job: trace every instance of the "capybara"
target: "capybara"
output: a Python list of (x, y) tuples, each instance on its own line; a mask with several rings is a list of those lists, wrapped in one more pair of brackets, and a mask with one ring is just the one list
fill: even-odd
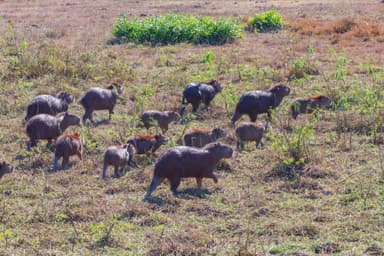
[[(125, 166), (129, 164), (132, 159), (135, 150), (132, 144), (126, 144), (122, 146), (112, 146), (108, 147), (104, 154), (104, 161), (102, 173), (102, 178), (105, 179), (108, 166), (113, 165), (115, 169), (114, 172), (115, 177), (120, 177), (121, 173)], [(118, 169), (121, 168), (120, 170)]]
[(4, 161), (2, 162), (0, 162), (0, 180), (5, 174), (10, 173), (13, 171), (13, 167), (9, 164)]
[(170, 188), (175, 196), (182, 177), (192, 177), (196, 178), (198, 188), (201, 188), (202, 182), (202, 178), (212, 178), (215, 183), (217, 183), (217, 178), (213, 172), (215, 167), (220, 160), (224, 158), (228, 158), (232, 157), (233, 151), (231, 147), (217, 142), (213, 142), (200, 149), (186, 146), (179, 146), (171, 148), (164, 152), (158, 159), (155, 164), (152, 181), (148, 189), (145, 197), (148, 198), (158, 185), (166, 178), (170, 181)]
[(26, 122), (35, 115), (40, 114), (47, 114), (55, 116), (59, 113), (67, 111), (69, 106), (75, 99), (73, 95), (67, 92), (59, 92), (56, 96), (48, 95), (42, 94), (44, 95), (39, 95), (33, 98), (28, 105), (27, 109), (27, 113), (25, 119)]
[(219, 128), (215, 128), (211, 130), (196, 129), (192, 129), (186, 133), (183, 137), (185, 147), (186, 146), (188, 146), (200, 148), (219, 139), (220, 138), (227, 136), (226, 135), (225, 131)]
[(153, 123), (156, 122), (164, 134), (167, 131), (171, 122), (175, 122), (179, 121), (181, 117), (180, 116), (177, 112), (171, 111), (163, 111), (163, 112), (155, 110), (148, 110), (150, 111), (146, 111), (141, 115), (140, 120), (141, 124), (138, 126), (143, 126), (147, 129), (148, 129), (155, 124)]
[(299, 114), (311, 113), (316, 109), (326, 109), (331, 105), (332, 101), (329, 97), (322, 95), (317, 96), (305, 97), (300, 98), (296, 98), (291, 106), (291, 114), (294, 119), (296, 119)]
[(269, 118), (271, 118), (271, 109), (278, 107), (284, 97), (289, 95), (290, 91), (289, 87), (282, 85), (276, 85), (266, 91), (259, 91), (261, 90), (251, 91), (246, 93), (241, 96), (237, 104), (235, 112), (232, 118), (232, 124), (234, 125), (235, 123), (242, 115), (247, 114), (252, 122), (255, 122), (258, 114), (267, 113)]
[(145, 154), (149, 152), (150, 152), (154, 153), (159, 147), (167, 142), (167, 138), (162, 135), (138, 134), (135, 135), (128, 138), (127, 144), (130, 144), (134, 146), (136, 155), (137, 154)]
[(56, 115), (57, 116), (53, 116), (46, 114), (39, 114), (32, 117), (26, 124), (26, 130), (27, 134), (30, 139), (28, 146), (28, 151), (34, 146), (36, 146), (38, 140), (42, 139), (49, 140), (55, 139), (61, 135), (69, 126), (74, 125), (80, 125), (80, 118), (74, 115), (68, 114), (67, 112), (63, 112)]
[(57, 170), (58, 168), (58, 162), (60, 158), (63, 158), (62, 163), (62, 169), (64, 169), (68, 167), (69, 161), (69, 157), (73, 155), (77, 155), (78, 156), (80, 160), (82, 160), (83, 144), (81, 141), (79, 133), (74, 133), (70, 134), (63, 134), (58, 137), (55, 144), (55, 154), (54, 159), (53, 170)]
[(182, 102), (182, 106), (180, 110), (180, 115), (183, 116), (186, 107), (190, 102), (193, 108), (193, 112), (196, 112), (201, 102), (207, 107), (209, 106), (211, 101), (212, 101), (216, 94), (221, 92), (223, 88), (220, 83), (216, 80), (212, 80), (206, 83), (194, 83), (188, 84), (185, 88), (183, 92)]
[(236, 127), (235, 131), (237, 139), (237, 148), (240, 152), (244, 147), (244, 141), (255, 141), (256, 143), (256, 148), (258, 148), (259, 144), (262, 144), (261, 140), (268, 126), (268, 122), (264, 125), (260, 125), (250, 122), (242, 122)]
[[(80, 104), (84, 107), (85, 111), (83, 118), (83, 125), (88, 118), (94, 125), (93, 117), (92, 119), (92, 114), (94, 110), (109, 110), (109, 120), (113, 112), (114, 108), (119, 95), (123, 93), (123, 87), (119, 84), (113, 83), (105, 88), (91, 88), (87, 90), (80, 100)], [(113, 90), (116, 89), (116, 91)]]

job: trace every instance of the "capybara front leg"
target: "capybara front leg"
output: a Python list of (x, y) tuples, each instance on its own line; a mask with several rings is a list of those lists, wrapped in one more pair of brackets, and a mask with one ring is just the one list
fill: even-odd
[(179, 177), (174, 177), (169, 179), (170, 183), (170, 188), (174, 196), (177, 196), (178, 192), (177, 193), (177, 189), (180, 184), (181, 178)]
[(251, 121), (251, 122), (255, 122), (257, 118), (257, 114), (252, 114), (254, 113), (250, 114), (249, 113), (249, 117)]
[(199, 189), (203, 188), (202, 187), (202, 178), (200, 177), (196, 177), (197, 187)]
[(106, 177), (106, 173), (108, 166), (109, 165), (105, 164), (103, 166), (102, 174), (102, 178), (105, 179)]

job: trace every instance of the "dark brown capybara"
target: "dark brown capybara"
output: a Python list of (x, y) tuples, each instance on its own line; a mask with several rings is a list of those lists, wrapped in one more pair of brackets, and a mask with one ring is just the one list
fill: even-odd
[(80, 125), (80, 118), (74, 115), (68, 114), (67, 112), (63, 112), (56, 115), (57, 116), (53, 116), (46, 114), (39, 114), (32, 117), (26, 124), (26, 130), (27, 134), (30, 139), (27, 149), (29, 150), (36, 145), (38, 140), (43, 139), (50, 141), (60, 136), (69, 126), (74, 125)]
[(62, 163), (62, 169), (66, 169), (68, 167), (69, 161), (70, 156), (74, 155), (78, 156), (80, 160), (82, 160), (83, 146), (83, 144), (80, 138), (80, 134), (78, 133), (73, 133), (71, 134), (63, 134), (58, 137), (55, 144), (55, 153), (54, 160), (53, 169), (55, 172), (58, 168), (58, 162), (60, 158), (63, 158)]
[(182, 102), (182, 106), (180, 110), (180, 115), (183, 116), (186, 107), (190, 102), (193, 108), (193, 112), (196, 112), (201, 102), (207, 107), (209, 106), (211, 101), (213, 100), (217, 93), (221, 92), (223, 88), (221, 84), (216, 80), (212, 80), (206, 83), (194, 83), (188, 84), (185, 88), (183, 92)]
[(69, 106), (75, 99), (73, 95), (67, 92), (59, 92), (56, 96), (48, 95), (42, 94), (44, 95), (39, 95), (33, 98), (28, 105), (27, 109), (27, 113), (25, 119), (26, 122), (35, 115), (39, 114), (43, 114), (56, 115), (59, 113), (67, 111)]
[(329, 108), (332, 103), (332, 101), (329, 97), (322, 95), (318, 95), (320, 96), (312, 96), (308, 97), (296, 98), (291, 106), (291, 114), (294, 119), (296, 119), (299, 114), (313, 113), (316, 109), (325, 109)]
[[(106, 173), (109, 165), (115, 166), (114, 167), (114, 173), (115, 177), (119, 177), (121, 174), (125, 166), (129, 165), (132, 159), (135, 150), (132, 144), (125, 144), (125, 145), (119, 146), (112, 146), (108, 147), (104, 154), (104, 161), (102, 173), (102, 178), (105, 179), (106, 177)], [(120, 170), (118, 169), (121, 168)]]
[(181, 119), (180, 115), (176, 112), (172, 111), (166, 111), (148, 110), (150, 111), (146, 111), (141, 115), (140, 120), (141, 124), (138, 126), (143, 126), (147, 129), (154, 125), (155, 121), (156, 122), (164, 134), (167, 131), (171, 122), (176, 122), (180, 120)]
[(217, 177), (213, 174), (214, 169), (219, 161), (224, 158), (228, 158), (232, 157), (233, 151), (231, 147), (217, 142), (213, 142), (200, 149), (186, 146), (179, 146), (171, 148), (164, 152), (158, 159), (155, 164), (152, 181), (147, 190), (145, 198), (148, 198), (158, 185), (166, 178), (170, 181), (170, 188), (175, 196), (182, 177), (194, 177), (197, 182), (198, 188), (201, 188), (202, 182), (202, 178), (212, 178), (215, 183), (217, 183)]
[(258, 148), (259, 144), (263, 145), (262, 144), (261, 140), (267, 129), (268, 125), (268, 122), (264, 125), (260, 125), (250, 122), (242, 122), (236, 127), (235, 131), (237, 139), (237, 148), (240, 152), (244, 147), (244, 142), (247, 141), (255, 141), (256, 143), (256, 148)]
[(105, 88), (96, 88), (98, 87), (88, 89), (85, 93), (80, 99), (80, 103), (85, 110), (83, 117), (83, 125), (88, 118), (94, 125), (93, 117), (92, 119), (92, 114), (94, 110), (109, 110), (109, 119), (111, 119), (111, 115), (115, 112), (113, 112), (116, 102), (119, 97), (118, 95), (122, 94), (124, 88), (120, 84), (116, 83), (112, 83), (112, 84)]
[(5, 174), (10, 173), (13, 171), (13, 167), (9, 164), (4, 161), (2, 162), (0, 162), (0, 180)]
[(259, 91), (261, 90), (251, 91), (246, 93), (241, 96), (237, 104), (235, 112), (232, 118), (232, 124), (234, 125), (235, 123), (242, 115), (247, 114), (252, 122), (255, 122), (258, 114), (267, 113), (269, 118), (271, 118), (271, 109), (278, 107), (284, 97), (290, 95), (290, 88), (286, 86), (282, 85), (276, 85), (266, 91)]
[(138, 134), (135, 135), (128, 138), (127, 144), (130, 144), (134, 146), (136, 155), (137, 154), (145, 154), (150, 152), (154, 153), (160, 146), (164, 144), (168, 141), (167, 138), (162, 135)]
[(200, 148), (219, 139), (220, 138), (227, 136), (226, 135), (225, 131), (219, 128), (215, 128), (211, 130), (207, 130), (199, 129), (194, 128), (189, 131), (183, 136), (184, 144), (186, 146), (188, 146)]

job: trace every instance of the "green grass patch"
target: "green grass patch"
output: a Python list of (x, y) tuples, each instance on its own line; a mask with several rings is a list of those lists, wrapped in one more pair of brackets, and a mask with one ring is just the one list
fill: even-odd
[(136, 18), (131, 21), (125, 15), (121, 15), (115, 20), (115, 24), (112, 32), (115, 37), (123, 41), (138, 43), (144, 43), (148, 42), (154, 45), (163, 45), (180, 43), (184, 42), (188, 42), (196, 44), (206, 44), (219, 45), (234, 41), (242, 36), (242, 27), (231, 19), (227, 19), (221, 18), (216, 20), (210, 17), (203, 17), (192, 15), (170, 13), (162, 16), (151, 16), (141, 19)]
[(278, 13), (276, 10), (272, 9), (271, 10), (261, 13), (249, 18), (248, 21), (248, 30), (252, 31), (252, 32), (256, 30), (258, 32), (265, 32), (273, 30), (277, 30), (281, 28), (281, 27), (284, 23), (282, 16), (282, 14)]

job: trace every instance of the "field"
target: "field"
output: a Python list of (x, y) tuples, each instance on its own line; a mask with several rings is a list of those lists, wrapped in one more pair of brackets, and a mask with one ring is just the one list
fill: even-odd
[[(322, 255), (327, 254), (350, 255), (384, 255), (384, 92), (384, 3), (378, 0), (354, 1), (341, 0), (207, 1), (109, 1), (105, 0), (29, 1), (0, 1), (0, 159), (11, 163), (16, 169), (0, 178), (0, 255)], [(154, 162), (161, 152), (176, 145), (187, 127), (207, 128), (220, 127), (227, 131), (226, 143), (236, 148), (235, 136), (230, 120), (239, 96), (246, 91), (264, 89), (279, 83), (288, 85), (292, 92), (275, 111), (263, 147), (257, 150), (251, 142), (242, 153), (235, 152), (233, 158), (221, 161), (216, 171), (219, 181), (216, 185), (209, 179), (203, 180), (203, 191), (198, 190), (194, 179), (182, 180), (179, 197), (173, 197), (166, 182), (159, 186), (148, 201), (142, 199), (151, 180)], [(86, 142), (85, 156), (82, 161), (73, 156), (69, 170), (49, 172), (53, 162), (53, 152), (43, 141), (31, 152), (26, 151), (27, 137), (22, 122), (28, 102), (37, 94), (55, 94), (63, 89), (73, 93), (78, 100), (86, 89), (96, 86), (103, 87), (113, 81), (120, 81), (125, 88), (111, 121), (106, 123), (107, 111), (99, 111), (93, 116), (101, 125), (67, 129), (81, 132)], [(230, 18), (243, 22), (249, 17), (272, 8), (281, 13), (286, 23), (279, 31), (263, 33), (244, 32), (241, 39), (220, 46), (181, 44), (158, 46), (115, 43), (111, 30), (115, 19), (121, 12), (131, 18), (175, 12)], [(223, 92), (217, 95), (208, 111), (200, 110), (197, 115), (187, 114), (187, 123), (172, 125), (167, 134), (169, 141), (153, 156), (134, 156), (137, 165), (120, 178), (101, 179), (102, 155), (107, 146), (124, 143), (131, 134), (146, 131), (136, 128), (138, 116), (146, 109), (179, 110), (184, 86), (189, 82), (205, 81), (216, 78), (226, 86)], [(313, 115), (301, 115), (294, 121), (289, 114), (289, 107), (295, 97), (328, 94), (334, 101), (333, 108)], [(78, 101), (70, 106), (69, 112), (82, 116), (83, 110)], [(263, 123), (266, 116), (260, 115), (257, 122)]]

